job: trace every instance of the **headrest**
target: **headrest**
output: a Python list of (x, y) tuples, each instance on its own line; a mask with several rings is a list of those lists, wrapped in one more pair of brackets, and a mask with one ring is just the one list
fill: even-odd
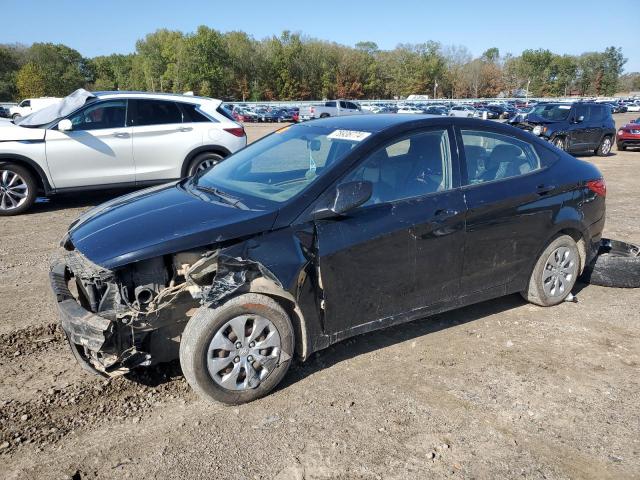
[(512, 162), (522, 155), (523, 153), (522, 149), (516, 146), (512, 145), (501, 144), (494, 147), (488, 160), (487, 170), (499, 167), (501, 163), (506, 162)]

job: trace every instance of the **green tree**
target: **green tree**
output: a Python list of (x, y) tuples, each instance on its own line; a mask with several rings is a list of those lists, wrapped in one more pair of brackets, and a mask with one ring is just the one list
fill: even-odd
[(38, 73), (44, 80), (45, 89), (42, 95), (51, 96), (65, 96), (77, 89), (85, 86), (92, 81), (93, 72), (88, 61), (83, 58), (79, 52), (64, 45), (48, 43), (35, 43), (27, 50), (26, 55), (27, 62), (38, 67)]
[(176, 83), (183, 91), (192, 90), (205, 96), (226, 97), (225, 80), (226, 66), (228, 62), (228, 56), (222, 35), (217, 31), (201, 25), (194, 34), (186, 35), (179, 45), (177, 56), (179, 67), (176, 71)]
[(42, 68), (35, 63), (29, 62), (22, 67), (18, 72), (16, 78), (16, 85), (18, 92), (20, 98), (39, 97), (45, 96), (47, 91), (47, 79)]

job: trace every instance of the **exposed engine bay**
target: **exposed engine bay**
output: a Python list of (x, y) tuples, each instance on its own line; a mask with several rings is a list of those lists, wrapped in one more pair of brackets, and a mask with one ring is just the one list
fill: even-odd
[(69, 299), (68, 308), (79, 305), (94, 315), (89, 319), (85, 317), (81, 326), (70, 316), (61, 315), (63, 326), (75, 355), (85, 368), (94, 372), (112, 376), (128, 372), (133, 367), (150, 365), (175, 359), (178, 355), (181, 334), (191, 315), (202, 305), (214, 305), (260, 276), (278, 282), (265, 268), (254, 262), (229, 257), (221, 253), (221, 249), (201, 249), (139, 261), (113, 271), (94, 264), (75, 249), (64, 251), (62, 258), (52, 267), (51, 278), (59, 302)]

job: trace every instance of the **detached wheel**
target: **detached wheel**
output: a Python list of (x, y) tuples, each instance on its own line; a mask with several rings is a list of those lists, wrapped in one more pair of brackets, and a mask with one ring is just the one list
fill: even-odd
[(612, 147), (612, 141), (611, 137), (607, 136), (605, 136), (599, 146), (595, 151), (596, 155), (601, 156), (607, 156), (610, 154)]
[(239, 404), (249, 402), (268, 394), (284, 377), (289, 367), (294, 347), (294, 333), (289, 316), (279, 304), (269, 297), (257, 294), (245, 294), (233, 298), (216, 308), (201, 307), (188, 323), (183, 333), (180, 348), (180, 363), (187, 382), (203, 398), (229, 404)]
[(8, 216), (21, 214), (29, 209), (35, 201), (37, 190), (37, 185), (31, 173), (22, 166), (13, 164), (0, 165), (0, 216)]
[(547, 246), (538, 259), (529, 280), (527, 290), (520, 293), (529, 302), (542, 306), (552, 306), (563, 302), (574, 286), (580, 271), (580, 258), (578, 248), (573, 238), (567, 235), (561, 235), (556, 238)]
[(560, 149), (564, 151), (566, 151), (566, 142), (564, 138), (560, 137), (556, 137), (553, 141), (553, 145)]
[(208, 152), (196, 156), (191, 162), (188, 171), (188, 176), (192, 176), (198, 173), (203, 172), (211, 168), (221, 162), (225, 158), (220, 155), (216, 153)]

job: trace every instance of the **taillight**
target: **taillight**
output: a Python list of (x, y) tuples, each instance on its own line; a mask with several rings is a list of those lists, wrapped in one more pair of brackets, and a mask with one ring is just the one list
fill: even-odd
[(586, 186), (593, 192), (603, 197), (606, 197), (606, 184), (604, 180), (605, 179), (600, 179), (596, 180), (593, 180), (586, 182)]
[(226, 128), (223, 130), (235, 136), (240, 137), (244, 137), (245, 133), (244, 128), (240, 127), (236, 127), (232, 128)]
[(310, 109), (310, 113), (312, 114), (315, 113), (315, 110), (312, 106)]

